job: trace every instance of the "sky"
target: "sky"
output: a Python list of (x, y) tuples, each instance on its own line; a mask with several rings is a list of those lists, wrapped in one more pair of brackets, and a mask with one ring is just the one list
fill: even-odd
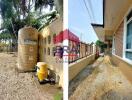
[(99, 39), (98, 38), (92, 26), (91, 27), (91, 23), (102, 24), (103, 22), (103, 8), (102, 3), (103, 5), (102, 1), (103, 2), (102, 0), (69, 0), (68, 3), (68, 26), (70, 31), (71, 31), (80, 38), (80, 40), (87, 43), (95, 42)]

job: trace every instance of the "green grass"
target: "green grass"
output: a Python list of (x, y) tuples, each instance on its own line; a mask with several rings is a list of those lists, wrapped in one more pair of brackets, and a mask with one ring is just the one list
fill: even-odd
[(60, 93), (56, 93), (54, 96), (54, 100), (63, 100), (62, 97), (63, 99), (63, 94), (59, 92)]

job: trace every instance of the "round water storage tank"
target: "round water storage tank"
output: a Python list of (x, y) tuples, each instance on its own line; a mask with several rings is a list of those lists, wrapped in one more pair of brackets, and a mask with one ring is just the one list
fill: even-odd
[(34, 70), (34, 68), (37, 62), (38, 48), (38, 32), (35, 28), (29, 27), (25, 27), (21, 29), (20, 29), (18, 33), (18, 70), (21, 71), (30, 71)]

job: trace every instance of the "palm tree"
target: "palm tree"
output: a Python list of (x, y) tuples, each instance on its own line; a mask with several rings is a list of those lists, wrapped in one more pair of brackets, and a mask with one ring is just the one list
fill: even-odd
[[(55, 11), (48, 14), (45, 14), (41, 13), (42, 9), (48, 7), (46, 6), (50, 6), (50, 10), (52, 10), (54, 7), (54, 2), (56, 6), (56, 8), (60, 14), (61, 15), (62, 15), (63, 9), (63, 0), (0, 0), (0, 14), (3, 21), (2, 26), (1, 24), (0, 30), (7, 30), (11, 37), (13, 41), (11, 42), (17, 43), (18, 34), (18, 30), (26, 25), (29, 25), (34, 27), (40, 30), (47, 25), (54, 19), (56, 18), (57, 12)], [(3, 38), (4, 40), (4, 37), (0, 37), (1, 39)]]

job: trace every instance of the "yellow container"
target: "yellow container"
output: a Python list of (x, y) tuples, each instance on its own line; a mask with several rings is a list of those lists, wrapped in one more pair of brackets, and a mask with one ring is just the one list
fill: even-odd
[(43, 62), (38, 62), (37, 65), (37, 74), (39, 81), (42, 81), (46, 79), (48, 75), (48, 73), (47, 64)]

